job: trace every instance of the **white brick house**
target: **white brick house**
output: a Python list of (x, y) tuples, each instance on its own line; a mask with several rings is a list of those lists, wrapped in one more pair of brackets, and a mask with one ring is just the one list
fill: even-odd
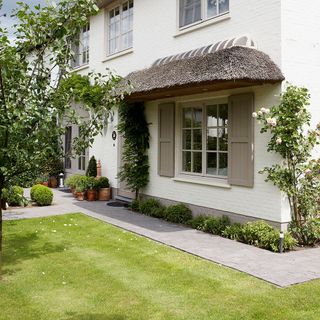
[[(252, 111), (277, 104), (284, 85), (282, 74), (291, 84), (308, 86), (312, 97), (310, 109), (313, 114), (313, 124), (319, 122), (320, 115), (317, 103), (320, 99), (319, 81), (320, 67), (320, 2), (311, 1), (306, 4), (300, 0), (161, 0), (133, 0), (119, 1), (105, 0), (100, 2), (101, 12), (90, 20), (90, 28), (83, 31), (81, 37), (85, 40), (79, 49), (79, 55), (74, 72), (84, 74), (94, 71), (103, 73), (108, 68), (123, 76), (130, 75), (136, 82), (136, 88), (129, 99), (145, 103), (147, 119), (151, 135), (150, 160), (150, 182), (143, 194), (164, 200), (189, 204), (195, 213), (228, 214), (235, 221), (254, 219), (263, 219), (277, 225), (285, 226), (290, 220), (289, 206), (284, 196), (257, 171), (280, 160), (266, 151), (268, 137), (259, 133), (259, 125), (251, 120)], [(121, 160), (121, 140), (111, 138), (117, 126), (117, 111), (104, 135), (97, 137), (92, 148), (80, 159), (74, 159), (68, 164), (67, 173), (83, 172), (85, 159), (93, 155), (102, 161), (102, 174), (109, 178), (115, 194), (130, 196), (124, 186), (116, 179)], [(196, 84), (191, 82), (196, 73), (192, 67), (205, 68), (202, 82), (198, 76)], [(171, 67), (182, 71), (174, 77), (169, 74)], [(73, 128), (70, 136), (77, 134), (77, 129)], [(240, 68), (242, 61), (247, 61)]]

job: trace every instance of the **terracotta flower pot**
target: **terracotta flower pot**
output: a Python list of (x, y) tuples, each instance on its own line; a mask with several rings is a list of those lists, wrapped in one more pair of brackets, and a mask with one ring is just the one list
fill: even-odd
[(57, 178), (53, 176), (51, 177), (50, 178), (50, 187), (53, 188), (57, 188), (58, 184)]
[(87, 200), (90, 201), (95, 201), (97, 197), (97, 193), (96, 190), (88, 190), (87, 193)]
[(85, 192), (77, 192), (77, 200), (82, 201), (86, 200), (85, 199)]
[(111, 199), (111, 189), (109, 188), (100, 188), (99, 191), (99, 198), (98, 196), (99, 201), (107, 201)]
[(45, 181), (41, 183), (42, 185), (48, 187), (49, 186), (49, 182), (47, 181)]

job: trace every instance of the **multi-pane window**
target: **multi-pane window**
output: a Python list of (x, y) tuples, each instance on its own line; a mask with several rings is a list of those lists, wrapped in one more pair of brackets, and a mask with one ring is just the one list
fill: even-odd
[(80, 32), (77, 39), (72, 45), (72, 51), (74, 52), (74, 56), (71, 64), (73, 68), (76, 68), (89, 63), (89, 52), (90, 32), (90, 26), (88, 23)]
[(71, 169), (71, 160), (72, 142), (72, 127), (70, 126), (66, 128), (65, 135), (65, 169)]
[(78, 170), (85, 171), (86, 169), (86, 152), (85, 150), (79, 155), (78, 160)]
[(179, 27), (183, 27), (203, 20), (209, 19), (216, 16), (220, 15), (229, 11), (229, 0), (179, 0), (179, 11), (180, 9), (179, 16)]
[(108, 24), (108, 55), (112, 54), (131, 48), (133, 45), (133, 10), (134, 4), (133, 0), (129, 0), (124, 2), (119, 6), (109, 11)]
[(188, 173), (193, 173), (207, 176), (227, 177), (228, 173), (228, 104), (212, 104), (196, 105), (193, 107), (183, 108), (182, 113), (182, 171)]

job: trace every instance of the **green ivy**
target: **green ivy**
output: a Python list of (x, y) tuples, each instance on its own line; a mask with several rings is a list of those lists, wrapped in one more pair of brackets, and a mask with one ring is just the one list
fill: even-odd
[(128, 186), (136, 195), (136, 199), (138, 199), (140, 190), (145, 187), (146, 187), (149, 181), (149, 161), (147, 153), (149, 146), (150, 135), (148, 125), (145, 116), (145, 109), (143, 103), (137, 103), (131, 104), (121, 103), (119, 110), (119, 123), (118, 127), (119, 131), (123, 136), (124, 142), (122, 158), (123, 156), (123, 166), (120, 168), (119, 177), (121, 181), (125, 181)]

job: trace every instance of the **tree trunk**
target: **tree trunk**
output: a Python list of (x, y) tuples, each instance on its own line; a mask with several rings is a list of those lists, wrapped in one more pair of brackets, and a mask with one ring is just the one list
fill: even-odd
[(2, 208), (2, 202), (3, 202), (1, 198), (2, 196), (2, 188), (0, 185), (0, 282), (2, 279), (2, 250), (3, 246), (2, 245), (3, 237), (2, 233), (3, 229), (3, 225)]

